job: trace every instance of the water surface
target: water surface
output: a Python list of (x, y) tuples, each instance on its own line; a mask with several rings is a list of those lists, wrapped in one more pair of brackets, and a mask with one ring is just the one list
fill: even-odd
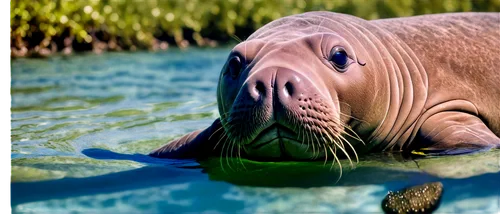
[(308, 163), (293, 162), (279, 163), (264, 163), (228, 158), (214, 158), (198, 162), (191, 160), (162, 160), (145, 156), (148, 152), (185, 133), (208, 126), (218, 115), (215, 92), (220, 70), (230, 49), (191, 49), (183, 51), (173, 49), (166, 52), (107, 53), (100, 55), (82, 55), (44, 59), (17, 59), (12, 62), (12, 141), (12, 204), (14, 212), (79, 212), (126, 213), (145, 212), (149, 213), (168, 212), (251, 213), (260, 212), (290, 212), (381, 213), (380, 204), (387, 191), (433, 181), (441, 181), (444, 186), (443, 201), (436, 213), (498, 213), (500, 209), (500, 164), (498, 151), (464, 156), (411, 160), (403, 159), (397, 154), (376, 154), (363, 158), (352, 168), (347, 161), (343, 161), (342, 178), (337, 182), (340, 171), (338, 165), (320, 162)]

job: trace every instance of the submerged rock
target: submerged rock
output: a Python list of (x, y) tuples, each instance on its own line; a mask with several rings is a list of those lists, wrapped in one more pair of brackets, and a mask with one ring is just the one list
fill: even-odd
[(430, 213), (438, 208), (443, 190), (443, 186), (441, 182), (433, 182), (411, 187), (398, 191), (394, 192), (390, 191), (389, 192), (382, 202), (382, 208), (385, 213)]

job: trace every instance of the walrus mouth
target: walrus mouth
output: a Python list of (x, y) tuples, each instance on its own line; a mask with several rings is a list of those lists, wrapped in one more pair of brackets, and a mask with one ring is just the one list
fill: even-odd
[(272, 143), (276, 141), (276, 140), (280, 141), (277, 143), (283, 144), (283, 141), (292, 142), (300, 144), (301, 142), (297, 141), (297, 133), (294, 131), (283, 125), (276, 123), (275, 123), (261, 131), (255, 138), (254, 140), (249, 143), (249, 146), (254, 149), (258, 149), (270, 143)]

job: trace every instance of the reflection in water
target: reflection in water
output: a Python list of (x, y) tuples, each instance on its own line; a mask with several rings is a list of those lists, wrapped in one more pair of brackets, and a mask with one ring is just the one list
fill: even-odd
[(343, 171), (342, 176), (338, 165), (332, 166), (321, 161), (313, 162), (261, 162), (244, 159), (228, 158), (219, 158), (215, 157), (200, 161), (201, 165), (209, 175), (210, 179), (223, 181), (239, 185), (262, 187), (299, 187), (306, 188), (311, 187), (334, 186), (349, 186), (373, 184), (381, 184), (393, 180), (407, 180), (411, 175), (420, 174), (420, 173), (413, 162), (397, 162), (392, 159), (391, 164), (398, 164), (399, 168), (388, 166), (381, 161), (376, 161), (382, 157), (374, 157), (378, 159), (361, 159), (359, 163), (354, 167), (350, 167), (347, 160), (341, 160)]

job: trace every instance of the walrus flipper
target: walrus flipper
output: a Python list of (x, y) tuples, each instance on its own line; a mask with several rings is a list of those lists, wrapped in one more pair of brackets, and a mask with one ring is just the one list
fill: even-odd
[(220, 120), (216, 119), (211, 126), (203, 130), (197, 130), (183, 136), (183, 137), (176, 139), (157, 149), (151, 152), (149, 156), (161, 158), (182, 159), (200, 158), (212, 154), (217, 143), (220, 138), (221, 128)]
[(443, 155), (456, 155), (472, 153), (486, 151), (495, 148), (500, 148), (500, 138), (495, 135), (477, 116), (462, 112), (442, 112), (432, 116), (425, 121), (420, 130), (420, 139), (429, 143), (429, 147), (421, 148), (412, 152), (413, 154), (422, 155), (438, 156)]

